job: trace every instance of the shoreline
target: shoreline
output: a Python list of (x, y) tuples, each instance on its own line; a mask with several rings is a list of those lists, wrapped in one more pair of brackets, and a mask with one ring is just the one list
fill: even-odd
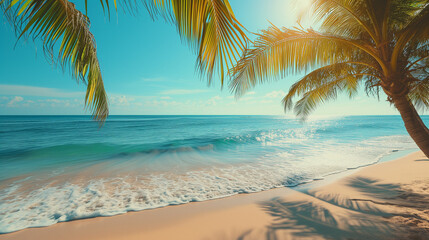
[(397, 150), (393, 151), (386, 155), (382, 156), (376, 161), (373, 163), (368, 164), (352, 168), (348, 168), (345, 170), (340, 171), (327, 174), (323, 176), (319, 179), (314, 179), (308, 182), (302, 183), (291, 187), (287, 187), (301, 192), (318, 187), (322, 187), (338, 180), (346, 177), (362, 169), (368, 167), (382, 163), (394, 161), (407, 156), (414, 153), (421, 152), (417, 149), (408, 149), (406, 150)]
[[(373, 196), (364, 196), (351, 190), (344, 182), (354, 178), (358, 179), (365, 175), (369, 180), (375, 176), (382, 176), (381, 172), (387, 167), (398, 170), (392, 166), (409, 164), (415, 166), (408, 171), (415, 172), (423, 172), (429, 170), (429, 160), (424, 160), (419, 151), (398, 159), (386, 162), (381, 159), (377, 163), (367, 166), (334, 174), (320, 181), (314, 181), (291, 188), (285, 187), (272, 189), (256, 193), (240, 194), (222, 198), (145, 210), (107, 217), (90, 218), (58, 223), (47, 227), (25, 229), (15, 232), (0, 235), (0, 239), (26, 239), (30, 237), (44, 239), (54, 239), (60, 237), (64, 239), (139, 239), (143, 238), (152, 239), (209, 239), (237, 239), (240, 234), (246, 233), (246, 236), (257, 236), (263, 232), (266, 235), (270, 225), (278, 219), (278, 214), (272, 214), (266, 209), (271, 209), (276, 206), (288, 205), (286, 212), (296, 208), (292, 203), (303, 201), (299, 208), (308, 203), (313, 207), (306, 207), (307, 214), (301, 214), (302, 210), (295, 213), (312, 218), (314, 214), (313, 210), (320, 208), (319, 203), (323, 208), (330, 209), (340, 208), (328, 215), (332, 215), (339, 210), (347, 215), (353, 214), (357, 216), (348, 216), (332, 217), (333, 221), (339, 223), (337, 218), (344, 218), (354, 222), (357, 217), (359, 225), (364, 225), (359, 221), (379, 217), (385, 213), (390, 216), (394, 211), (398, 212), (394, 205), (388, 205), (378, 206), (377, 201)], [(403, 172), (404, 177), (388, 175), (375, 182), (390, 182), (406, 184), (421, 178), (429, 188), (429, 178), (422, 174), (407, 174)], [(290, 226), (279, 231), (290, 237), (297, 234), (295, 227), (303, 225), (295, 220), (287, 222)], [(348, 207), (357, 205), (349, 199), (365, 199), (359, 208), (351, 211)], [(383, 229), (397, 224), (374, 219), (374, 223), (379, 221)], [(333, 228), (341, 234), (350, 234), (338, 224)], [(368, 232), (374, 234), (370, 224), (366, 224), (363, 233)], [(321, 235), (320, 230), (313, 233), (312, 238)], [(429, 211), (427, 211), (428, 222), (424, 222), (429, 230)], [(374, 181), (363, 181), (370, 186)], [(323, 222), (322, 226), (333, 223), (329, 220), (327, 223)], [(406, 166), (399, 167), (400, 173)], [(291, 214), (288, 218), (293, 218), (295, 214)], [(377, 208), (376, 214), (371, 213)], [(417, 164), (415, 160), (422, 159)], [(334, 176), (344, 174), (347, 176)], [(307, 226), (307, 231), (312, 228)], [(359, 196), (351, 198), (351, 195)], [(398, 178), (402, 180), (395, 182)], [(331, 203), (337, 201), (336, 205)], [(413, 231), (419, 233), (418, 229)], [(381, 232), (387, 234), (386, 230)], [(325, 213), (324, 218), (328, 218)], [(181, 237), (177, 238), (179, 233)]]
[(60, 221), (49, 225), (33, 226), (28, 227), (10, 232), (0, 232), (0, 236), (4, 234), (9, 234), (21, 231), (27, 229), (38, 228), (42, 228), (49, 227), (56, 224), (63, 223), (78, 221), (88, 219), (111, 217), (131, 213), (151, 210), (169, 207), (172, 206), (177, 206), (194, 203), (219, 200), (234, 197), (240, 195), (256, 194), (283, 188), (287, 188), (295, 190), (302, 192), (319, 186), (323, 186), (328, 184), (336, 180), (349, 175), (358, 170), (365, 167), (377, 164), (383, 162), (394, 160), (412, 153), (417, 151), (417, 149), (410, 149), (406, 150), (394, 150), (384, 154), (376, 158), (374, 162), (333, 172), (328, 173), (312, 179), (305, 180), (296, 184), (278, 186), (263, 190), (252, 192), (245, 192), (235, 193), (230, 195), (218, 196), (208, 199), (197, 201), (192, 201), (174, 204), (155, 206), (148, 208), (136, 210), (127, 210), (126, 212), (118, 213), (110, 215), (99, 215), (83, 217), (78, 218), (64, 221)]

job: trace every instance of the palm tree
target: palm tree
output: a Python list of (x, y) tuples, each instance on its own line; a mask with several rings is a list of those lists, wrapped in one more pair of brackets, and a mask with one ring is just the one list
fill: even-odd
[[(387, 96), (387, 101), (394, 105), (399, 112), (409, 134), (423, 152), (429, 157), (429, 132), (415, 108), (425, 109), (429, 108), (429, 0), (313, 0), (311, 9), (314, 17), (320, 26), (320, 30), (306, 29), (300, 26), (292, 29), (286, 28), (279, 29), (273, 25), (266, 30), (261, 31), (251, 47), (247, 48), (238, 62), (231, 70), (232, 77), (230, 88), (238, 97), (257, 84), (274, 80), (289, 74), (305, 72), (305, 76), (291, 86), (288, 93), (283, 99), (285, 111), (293, 108), (298, 117), (303, 119), (319, 104), (335, 98), (339, 92), (346, 92), (350, 97), (354, 96), (362, 83), (367, 94), (378, 96), (381, 89)], [(300, 98), (294, 103), (295, 96)]]
[[(30, 36), (34, 39), (42, 39), (44, 50), (52, 61), (60, 63), (63, 67), (70, 66), (73, 76), (87, 84), (85, 103), (91, 110), (94, 118), (102, 123), (108, 117), (108, 101), (106, 92), (104, 88), (101, 69), (97, 56), (95, 40), (90, 30), (90, 21), (87, 15), (87, 0), (85, 0), (85, 13), (80, 12), (71, 1), (65, 0), (0, 0), (0, 6), (8, 20), (13, 24), (19, 39), (24, 36)], [(179, 35), (190, 44), (197, 54), (197, 66), (201, 73), (206, 75), (210, 83), (215, 73), (220, 74), (222, 84), (226, 72), (237, 60), (240, 54), (245, 48), (247, 40), (244, 29), (235, 17), (227, 0), (141, 0), (154, 19), (159, 16), (176, 25)], [(119, 3), (125, 10), (134, 11), (139, 5), (136, 0), (132, 1), (123, 0), (119, 2), (113, 0), (114, 6), (116, 10)], [(110, 14), (110, 8), (112, 1), (106, 0), (99, 0), (103, 10)], [(58, 54), (53, 53), (58, 49)]]

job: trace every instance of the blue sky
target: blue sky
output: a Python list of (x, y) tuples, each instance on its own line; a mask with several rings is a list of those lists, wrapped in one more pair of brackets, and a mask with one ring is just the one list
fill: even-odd
[[(103, 13), (98, 1), (90, 1), (89, 14), (91, 21), (91, 29), (95, 36), (105, 84), (109, 97), (111, 114), (268, 114), (277, 115), (284, 114), (281, 100), (291, 85), (300, 76), (290, 76), (275, 82), (258, 86), (240, 99), (236, 100), (227, 88), (221, 89), (218, 81), (209, 87), (204, 79), (201, 79), (195, 69), (195, 55), (180, 39), (174, 27), (161, 20), (152, 21), (143, 7), (136, 16), (120, 13), (112, 14), (110, 20)], [(16, 37), (11, 27), (2, 16), (0, 27), (0, 114), (90, 114), (83, 107), (85, 86), (81, 83), (77, 84), (67, 71), (63, 72), (60, 67), (53, 66), (45, 59), (41, 44), (30, 40), (20, 40), (15, 47)], [(254, 32), (269, 26), (269, 21), (278, 26), (294, 26), (296, 19), (294, 4), (284, 0), (248, 0), (244, 5), (242, 0), (229, 0), (237, 18), (249, 31)], [(394, 114), (398, 113), (382, 97), (380, 102), (373, 98), (369, 98), (362, 92), (352, 100), (340, 95), (338, 100), (327, 103), (314, 112), (313, 116), (324, 115)], [(83, 0), (77, 0), (77, 5), (82, 6)]]

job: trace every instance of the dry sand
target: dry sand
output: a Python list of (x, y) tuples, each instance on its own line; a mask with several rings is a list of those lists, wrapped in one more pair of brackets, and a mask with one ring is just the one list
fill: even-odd
[(221, 199), (129, 213), (111, 217), (100, 217), (56, 224), (48, 227), (28, 229), (8, 234), (0, 235), (0, 239), (170, 239), (223, 239), (227, 240), (254, 239), (411, 239), (429, 239), (429, 161), (420, 151), (399, 159), (366, 167), (326, 185), (317, 186), (303, 192), (287, 188), (281, 188), (253, 194), (244, 194)]

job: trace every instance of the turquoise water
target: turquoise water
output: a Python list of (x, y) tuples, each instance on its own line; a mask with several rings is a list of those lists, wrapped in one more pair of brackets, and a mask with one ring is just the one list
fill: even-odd
[[(58, 222), (98, 216), (106, 216), (176, 204), (219, 198), (240, 193), (256, 192), (283, 186), (293, 186), (333, 173), (374, 163), (396, 150), (418, 149), (407, 134), (399, 116), (356, 116), (311, 120), (302, 125), (298, 120), (277, 116), (110, 116), (104, 127), (100, 128), (87, 116), (0, 116), (0, 234), (31, 227), (47, 226)], [(423, 116), (424, 122), (429, 123), (429, 117)]]

